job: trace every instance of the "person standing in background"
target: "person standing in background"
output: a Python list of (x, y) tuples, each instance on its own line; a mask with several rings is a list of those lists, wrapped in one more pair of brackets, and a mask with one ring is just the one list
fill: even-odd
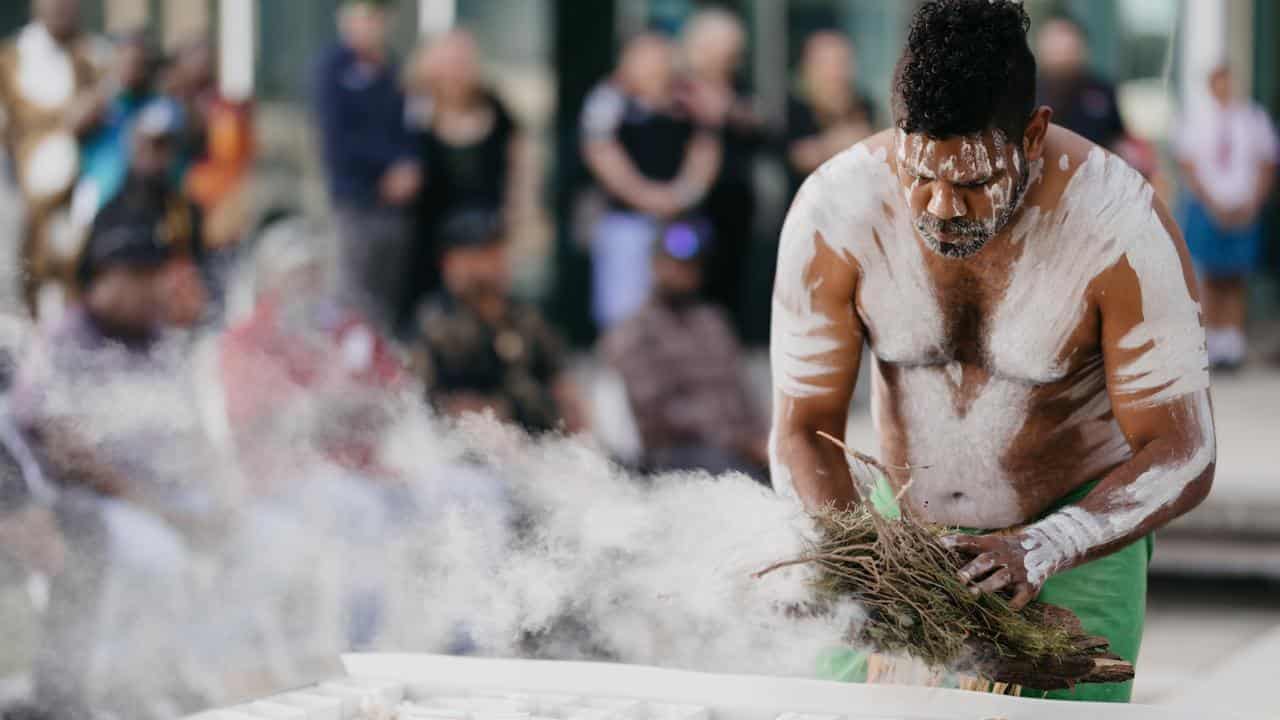
[(1120, 113), (1114, 85), (1091, 71), (1088, 66), (1086, 38), (1082, 27), (1071, 18), (1059, 15), (1046, 21), (1037, 36), (1037, 57), (1040, 76), (1037, 82), (1038, 92), (1037, 102), (1054, 109), (1054, 122), (1103, 147), (1114, 150), (1126, 137), (1126, 129)]
[(410, 103), (410, 115), (420, 132), (419, 153), (423, 165), (431, 170), (417, 204), (416, 226), (405, 301), (399, 319), (402, 324), (409, 323), (419, 302), (439, 288), (439, 248), (436, 240), (442, 221), (451, 214), (469, 208), (498, 208), (507, 220), (513, 220), (510, 205), (515, 194), (513, 187), (527, 151), (525, 138), (501, 100), (483, 84), (475, 39), (465, 30), (454, 30), (436, 39), (420, 53), (414, 65), (414, 96)]
[(800, 92), (789, 97), (787, 119), (787, 157), (792, 197), (808, 175), (833, 156), (870, 135), (876, 127), (876, 110), (871, 100), (858, 89), (856, 60), (853, 46), (843, 35), (835, 31), (820, 31), (811, 35), (805, 43), (801, 69)]
[(143, 31), (124, 36), (116, 45), (113, 72), (118, 83), (115, 93), (107, 102), (107, 108), (95, 126), (81, 141), (80, 163), (81, 175), (72, 199), (72, 220), (81, 227), (87, 227), (99, 210), (113, 199), (123, 186), (128, 175), (130, 162), (130, 136), (133, 123), (139, 111), (153, 98), (155, 73), (158, 62), (158, 55)]
[(114, 95), (112, 86), (97, 88), (100, 68), (94, 39), (81, 32), (79, 0), (34, 0), (34, 19), (0, 50), (0, 101), (6, 118), (4, 136), (5, 147), (25, 206), (20, 256), (24, 298), (32, 314), (39, 315), (38, 296), (43, 295), (52, 303), (60, 302), (52, 296), (64, 293), (71, 280), (74, 251), (57, 252), (51, 247), (53, 222), (58, 212), (66, 208), (79, 168), (77, 138), (93, 128), (106, 110), (108, 99)]
[(198, 207), (189, 201), (174, 182), (172, 175), (182, 125), (180, 108), (169, 98), (158, 98), (144, 106), (133, 123), (129, 137), (130, 155), (128, 172), (115, 196), (94, 217), (91, 233), (98, 232), (98, 227), (123, 224), (154, 225), (161, 241), (172, 250), (173, 261), (169, 263), (163, 278), (166, 288), (166, 320), (174, 327), (191, 327), (204, 317), (209, 297), (208, 257), (203, 241), (203, 217)]
[(1257, 269), (1263, 251), (1261, 213), (1275, 184), (1280, 149), (1275, 128), (1264, 109), (1252, 100), (1239, 98), (1233, 90), (1231, 69), (1226, 64), (1211, 71), (1208, 81), (1211, 99), (1201, 107), (1187, 112), (1175, 136), (1175, 150), (1188, 192), (1183, 197), (1180, 221), (1202, 285), (1210, 367), (1227, 370), (1238, 368), (1245, 361), (1247, 349), (1245, 330), (1248, 276)]
[(624, 48), (615, 74), (594, 89), (585, 102), (581, 118), (583, 158), (608, 199), (608, 208), (592, 231), (593, 314), (600, 329), (607, 329), (629, 316), (647, 300), (651, 283), (649, 264), (652, 243), (660, 223), (698, 208), (715, 180), (721, 163), (720, 131), (730, 97), (715, 98), (692, 93), (681, 103), (675, 94), (674, 49), (669, 39), (651, 32), (634, 37)]
[(198, 37), (181, 46), (175, 53), (165, 83), (165, 92), (183, 106), (186, 123), (178, 151), (184, 192), (202, 211), (205, 217), (205, 242), (211, 250), (228, 248), (238, 241), (246, 226), (249, 200), (244, 190), (254, 155), (252, 108), (251, 102), (227, 98), (219, 90), (213, 48), (206, 39)]
[(320, 59), (315, 74), (315, 104), (343, 256), (341, 264), (347, 274), (342, 285), (358, 308), (384, 331), (394, 325), (397, 308), (403, 296), (404, 269), (408, 254), (407, 210), (421, 188), (422, 172), (408, 128), (397, 66), (388, 55), (386, 2), (371, 0), (345, 0), (339, 11), (340, 42)]
[(739, 74), (746, 41), (746, 32), (737, 16), (721, 8), (711, 8), (698, 12), (690, 19), (682, 37), (684, 58), (688, 74), (686, 91), (713, 98), (715, 103), (727, 107), (722, 132), (722, 160), (719, 172), (702, 207), (715, 233), (710, 256), (706, 257), (705, 290), (707, 298), (723, 306), (738, 326), (742, 326), (743, 288), (751, 243), (756, 201), (753, 179), (754, 154), (765, 142), (764, 124), (754, 112), (749, 98), (745, 96)]

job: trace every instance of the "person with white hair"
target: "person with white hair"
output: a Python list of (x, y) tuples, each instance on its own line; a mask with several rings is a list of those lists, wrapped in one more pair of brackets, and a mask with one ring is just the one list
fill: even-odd
[[(341, 588), (342, 628), (318, 628), (342, 633), (342, 649), (366, 647), (376, 636), (381, 622), (383, 600), (378, 551), (389, 538), (396, 520), (411, 514), (410, 493), (400, 474), (382, 461), (381, 440), (390, 423), (394, 398), (408, 379), (399, 360), (376, 326), (345, 304), (335, 290), (333, 258), (311, 227), (294, 220), (279, 223), (264, 234), (254, 267), (257, 300), (249, 317), (231, 327), (218, 341), (219, 372), (234, 455), (247, 480), (244, 496), (246, 536), (279, 545), (290, 560), (298, 560), (311, 540), (322, 539), (334, 545), (332, 556), (344, 558), (335, 586)], [(250, 575), (266, 573), (272, 586), (298, 579), (276, 577), (274, 559), (262, 557), (237, 569)]]

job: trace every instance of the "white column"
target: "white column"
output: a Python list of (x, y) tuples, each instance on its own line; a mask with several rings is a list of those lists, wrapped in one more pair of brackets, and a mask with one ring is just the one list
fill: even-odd
[(457, 0), (418, 0), (418, 16), (419, 34), (423, 36), (430, 36), (440, 34), (452, 28), (456, 22), (457, 6)]
[(246, 100), (253, 97), (255, 86), (256, 34), (257, 7), (255, 0), (219, 0), (219, 75), (222, 95), (232, 100)]
[(1217, 65), (1227, 59), (1226, 43), (1228, 20), (1228, 7), (1225, 0), (1185, 0), (1181, 29), (1182, 35), (1180, 43), (1182, 64), (1181, 89), (1183, 99), (1193, 106), (1205, 103), (1208, 99), (1206, 83), (1208, 73)]

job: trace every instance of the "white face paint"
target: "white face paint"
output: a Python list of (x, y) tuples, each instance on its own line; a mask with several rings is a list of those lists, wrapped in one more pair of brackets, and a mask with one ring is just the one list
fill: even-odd
[[(1023, 174), (1020, 152), (1014, 153), (1014, 172), (1006, 173), (1007, 138), (1000, 130), (992, 133), (990, 150), (981, 132), (961, 137), (955, 152), (947, 153), (934, 141), (918, 135), (908, 135), (900, 129), (895, 134), (899, 170), (904, 176), (904, 197), (914, 216), (915, 230), (929, 248), (946, 257), (965, 258), (974, 255), (1002, 230), (1016, 211), (1029, 184), (1028, 177)], [(936, 181), (946, 182), (950, 186), (947, 194), (931, 193), (927, 205), (913, 204), (919, 186)], [(965, 196), (978, 183), (987, 202), (987, 208), (966, 206)], [(1004, 175), (989, 182), (983, 182), (998, 174)]]

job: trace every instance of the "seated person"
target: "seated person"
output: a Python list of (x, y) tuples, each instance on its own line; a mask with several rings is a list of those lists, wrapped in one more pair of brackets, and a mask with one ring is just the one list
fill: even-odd
[(443, 414), (454, 416), (469, 412), (491, 411), (500, 419), (518, 424), (533, 433), (562, 428), (570, 433), (582, 430), (584, 423), (576, 389), (566, 372), (562, 341), (535, 307), (518, 302), (509, 296), (509, 272), (504, 232), (496, 213), (484, 208), (456, 212), (441, 225), (443, 291), (425, 301), (418, 311), (414, 360), (416, 372), (425, 384), (428, 400)]
[[(339, 302), (331, 265), (304, 225), (294, 219), (277, 223), (263, 238), (255, 258), (256, 301), (250, 316), (229, 328), (220, 341), (219, 358), (229, 425), (241, 462), (260, 486), (254, 491), (268, 491), (276, 477), (296, 473), (299, 451), (313, 451), (332, 463), (362, 477), (389, 479), (394, 474), (378, 460), (377, 444), (388, 420), (379, 409), (406, 378), (401, 362), (389, 344), (366, 318)], [(295, 437), (300, 430), (309, 436)]]
[(703, 263), (709, 249), (707, 229), (695, 222), (675, 222), (662, 229), (652, 262), (655, 288), (647, 304), (611, 332), (602, 341), (603, 355), (621, 373), (641, 437), (646, 466), (653, 471), (704, 470), (713, 473), (742, 471), (763, 482), (767, 476), (766, 427), (750, 402), (740, 367), (740, 346), (724, 313), (699, 295), (703, 285)]
[(414, 514), (412, 491), (399, 472), (384, 461), (381, 444), (394, 419), (390, 401), (407, 378), (399, 358), (379, 332), (364, 316), (339, 302), (332, 264), (304, 222), (284, 219), (263, 234), (255, 258), (256, 303), (250, 316), (230, 328), (219, 341), (219, 362), (230, 434), (240, 466), (246, 474), (243, 524), (246, 545), (264, 544), (277, 548), (273, 558), (237, 562), (239, 571), (249, 577), (271, 575), (270, 581), (255, 580), (252, 601), (269, 608), (292, 591), (307, 592), (316, 573), (309, 569), (303, 574), (271, 571), (273, 559), (290, 558), (283, 567), (306, 567), (308, 544), (296, 540), (311, 534), (336, 540), (342, 561), (333, 581), (342, 585), (346, 648), (368, 648), (383, 627), (386, 545)]
[[(184, 615), (183, 578), (189, 561), (188, 540), (216, 532), (217, 517), (207, 481), (216, 464), (194, 408), (183, 353), (162, 338), (168, 322), (169, 274), (180, 253), (163, 235), (164, 228), (147, 216), (111, 216), (97, 221), (76, 272), (83, 298), (37, 339), (19, 371), (11, 402), (15, 420), (43, 475), (57, 489), (53, 506), (66, 549), (64, 567), (53, 579), (34, 676), (36, 700), (60, 717), (73, 717), (100, 702), (125, 717), (147, 718), (163, 699), (187, 691), (177, 675), (179, 648), (168, 639)], [(137, 617), (134, 609), (146, 605), (146, 617)]]
[(204, 249), (202, 217), (198, 208), (185, 198), (180, 189), (170, 178), (176, 163), (176, 144), (181, 125), (180, 109), (171, 100), (152, 100), (140, 110), (133, 124), (128, 172), (119, 190), (98, 212), (93, 221), (94, 228), (138, 223), (150, 223), (159, 226), (160, 241), (173, 248), (172, 262), (166, 263), (165, 273), (167, 324), (188, 327), (201, 319), (207, 308), (211, 279), (207, 254)]

